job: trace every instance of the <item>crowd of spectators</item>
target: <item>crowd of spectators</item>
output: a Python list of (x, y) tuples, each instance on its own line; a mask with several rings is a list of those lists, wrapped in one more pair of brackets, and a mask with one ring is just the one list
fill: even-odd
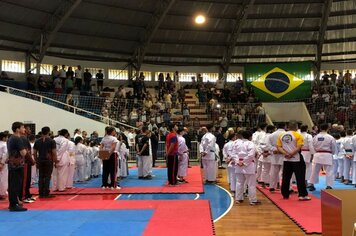
[[(223, 80), (219, 80), (214, 83), (210, 82), (203, 82), (203, 77), (199, 73), (196, 80), (194, 77), (192, 82), (183, 87), (179, 82), (179, 74), (177, 70), (173, 75), (160, 73), (156, 85), (148, 84), (142, 71), (115, 90), (103, 87), (104, 74), (99, 70), (94, 77), (87, 69), (83, 69), (79, 64), (75, 70), (71, 67), (66, 70), (64, 64), (60, 70), (56, 65), (48, 79), (41, 75), (37, 80), (34, 74), (29, 73), (27, 79), (29, 90), (37, 90), (41, 92), (52, 92), (59, 95), (65, 96), (66, 109), (73, 112), (73, 106), (85, 109), (89, 107), (96, 108), (95, 112), (101, 115), (103, 122), (115, 125), (112, 120), (130, 124), (132, 126), (156, 124), (158, 128), (173, 121), (177, 117), (181, 117), (184, 125), (194, 126), (199, 121), (198, 114), (190, 111), (192, 107), (186, 100), (186, 89), (196, 89), (196, 96), (198, 103), (193, 107), (205, 110), (208, 119), (225, 130), (229, 127), (241, 126), (246, 127), (254, 127), (266, 121), (266, 112), (251, 88), (246, 86), (240, 77), (234, 84), (227, 83)], [(325, 71), (313, 88), (311, 98), (305, 101), (315, 124), (328, 123), (337, 123), (350, 128), (354, 127), (356, 114), (355, 107), (356, 77), (353, 79), (350, 72), (336, 74), (334, 69), (330, 75)], [(108, 96), (108, 92), (114, 92), (114, 96)], [(155, 90), (149, 89), (151, 85)]]

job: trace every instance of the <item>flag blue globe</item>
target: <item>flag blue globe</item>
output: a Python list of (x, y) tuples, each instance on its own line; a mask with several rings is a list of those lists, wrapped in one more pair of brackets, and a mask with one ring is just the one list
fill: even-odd
[(266, 76), (264, 83), (265, 83), (265, 87), (270, 91), (274, 93), (281, 93), (287, 90), (290, 84), (290, 81), (287, 75), (283, 73), (279, 72), (273, 72)]

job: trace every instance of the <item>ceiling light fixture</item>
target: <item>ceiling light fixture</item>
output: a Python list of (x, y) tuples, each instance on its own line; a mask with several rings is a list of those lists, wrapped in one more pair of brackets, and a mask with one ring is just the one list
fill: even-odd
[(205, 16), (201, 15), (197, 15), (195, 18), (195, 23), (200, 25), (205, 23), (206, 19)]

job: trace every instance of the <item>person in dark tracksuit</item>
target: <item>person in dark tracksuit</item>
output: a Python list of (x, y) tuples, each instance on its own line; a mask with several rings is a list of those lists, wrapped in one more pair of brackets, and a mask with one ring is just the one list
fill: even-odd
[(178, 128), (176, 124), (172, 123), (169, 126), (170, 133), (167, 135), (166, 140), (166, 153), (167, 169), (167, 173), (169, 184), (170, 185), (172, 186), (177, 184), (178, 164), (178, 155), (177, 157), (178, 149), (178, 140), (176, 132)]
[(27, 211), (27, 208), (22, 207), (22, 203), (20, 200), (23, 184), (25, 157), (27, 153), (26, 147), (21, 138), (22, 135), (25, 135), (25, 128), (23, 123), (19, 122), (14, 122), (12, 125), (12, 130), (14, 134), (10, 137), (7, 143), (8, 154), (9, 158), (8, 163), (8, 183), (9, 211)]

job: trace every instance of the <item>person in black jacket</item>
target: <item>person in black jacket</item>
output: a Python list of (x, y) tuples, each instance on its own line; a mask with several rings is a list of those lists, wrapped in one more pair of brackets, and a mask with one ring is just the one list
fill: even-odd
[(158, 133), (158, 128), (156, 127), (155, 126), (152, 130), (150, 140), (151, 138), (151, 142), (152, 158), (152, 167), (156, 167), (155, 162), (157, 158), (158, 146), (159, 142)]
[(219, 153), (219, 159), (220, 157), (219, 165), (219, 169), (225, 169), (222, 164), (223, 162), (223, 155), (222, 151), (226, 141), (222, 133), (222, 128), (220, 127), (216, 127), (216, 134), (215, 132), (216, 140), (216, 144), (218, 144), (220, 150)]

